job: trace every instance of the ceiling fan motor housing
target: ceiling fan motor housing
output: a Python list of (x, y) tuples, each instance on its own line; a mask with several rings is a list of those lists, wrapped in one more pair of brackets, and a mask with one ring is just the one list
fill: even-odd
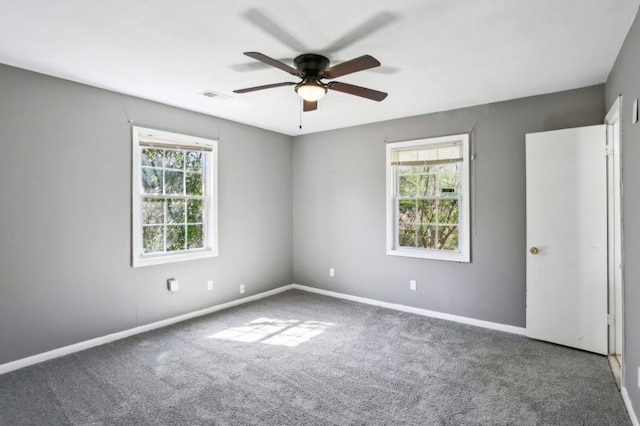
[(297, 56), (294, 60), (295, 67), (302, 73), (301, 77), (312, 77), (319, 76), (329, 65), (329, 59), (324, 56), (316, 54), (310, 54), (308, 53)]

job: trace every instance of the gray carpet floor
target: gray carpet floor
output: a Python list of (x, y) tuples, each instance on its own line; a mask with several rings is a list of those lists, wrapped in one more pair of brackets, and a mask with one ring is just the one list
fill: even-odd
[(632, 425), (604, 357), (513, 335), (292, 290), (275, 296), (8, 373), (0, 376), (0, 424), (5, 425), (597, 425)]

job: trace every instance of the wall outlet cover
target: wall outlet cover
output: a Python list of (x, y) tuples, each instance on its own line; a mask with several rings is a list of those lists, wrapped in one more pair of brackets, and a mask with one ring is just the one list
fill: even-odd
[(243, 284), (241, 285), (240, 286), (240, 292), (241, 294), (245, 292), (245, 285)]
[(213, 280), (208, 280), (207, 283), (207, 290), (213, 290)]
[(167, 289), (171, 292), (173, 292), (178, 291), (179, 287), (179, 284), (177, 280), (172, 278), (167, 280)]
[(415, 290), (417, 289), (417, 285), (416, 280), (410, 280), (410, 290), (416, 291)]
[(334, 277), (335, 276), (335, 272), (334, 268), (331, 268), (330, 267), (329, 272), (330, 277)]

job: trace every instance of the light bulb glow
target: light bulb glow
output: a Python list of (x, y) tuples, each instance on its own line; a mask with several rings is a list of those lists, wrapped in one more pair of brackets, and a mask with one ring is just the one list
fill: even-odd
[(321, 83), (313, 81), (308, 81), (306, 80), (296, 86), (295, 90), (301, 98), (307, 101), (316, 101), (322, 98), (326, 94), (327, 90)]

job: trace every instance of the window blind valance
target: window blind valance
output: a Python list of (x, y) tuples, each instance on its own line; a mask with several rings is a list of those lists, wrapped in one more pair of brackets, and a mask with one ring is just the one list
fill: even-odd
[(463, 146), (462, 142), (453, 142), (444, 144), (425, 146), (414, 148), (398, 148), (392, 150), (391, 164), (395, 166), (400, 165), (414, 166), (425, 165), (434, 165), (459, 162), (463, 161)]
[(156, 137), (152, 135), (143, 134), (139, 134), (139, 145), (143, 147), (166, 149), (188, 150), (193, 151), (202, 151), (209, 152), (213, 151), (213, 146), (209, 144), (196, 141), (184, 142), (172, 141), (168, 139)]

